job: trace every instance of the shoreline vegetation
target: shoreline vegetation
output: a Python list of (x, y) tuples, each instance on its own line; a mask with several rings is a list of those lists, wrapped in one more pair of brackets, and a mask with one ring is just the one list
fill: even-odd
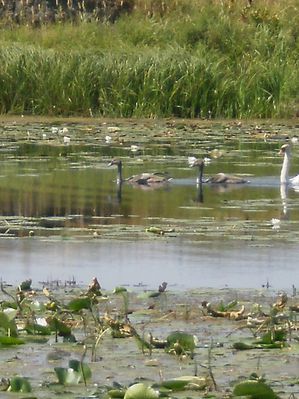
[(161, 0), (92, 1), (16, 2), (4, 0), (0, 8), (0, 83), (0, 114), (63, 116), (83, 116), (113, 118), (163, 118), (167, 117), (212, 119), (217, 118), (290, 118), (299, 116), (299, 21), (298, 4), (296, 0), (259, 1), (174, 0), (167, 3)]

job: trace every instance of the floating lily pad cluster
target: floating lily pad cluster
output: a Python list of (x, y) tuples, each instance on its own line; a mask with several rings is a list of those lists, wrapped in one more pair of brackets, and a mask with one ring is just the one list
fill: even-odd
[[(209, 298), (207, 292), (188, 294), (187, 298), (181, 295), (179, 300), (189, 301), (183, 305), (177, 302), (177, 293), (171, 291), (166, 282), (161, 283), (157, 291), (131, 292), (123, 286), (118, 286), (111, 292), (105, 292), (95, 277), (87, 288), (75, 287), (59, 290), (45, 288), (33, 290), (31, 281), (22, 282), (17, 288), (1, 285), (0, 338), (0, 348), (23, 348), (35, 346), (42, 347), (42, 351), (57, 350), (61, 347), (69, 351), (69, 358), (58, 361), (54, 357), (50, 380), (41, 384), (43, 390), (51, 392), (65, 386), (71, 389), (89, 390), (97, 398), (154, 399), (160, 397), (176, 398), (176, 393), (183, 391), (188, 398), (213, 396), (218, 399), (228, 387), (218, 382), (219, 374), (215, 356), (225, 356), (225, 352), (237, 355), (252, 352), (257, 353), (271, 353), (274, 358), (281, 351), (298, 351), (298, 339), (295, 332), (298, 327), (296, 297), (290, 299), (285, 293), (279, 294), (274, 302), (270, 297), (266, 305), (246, 301)], [(246, 396), (252, 399), (272, 399), (285, 398), (270, 379), (266, 380), (258, 375), (247, 377), (237, 375), (231, 381), (230, 397)], [(141, 369), (136, 371), (135, 381), (93, 384), (101, 378), (101, 373), (107, 366), (107, 353), (116, 365), (122, 350), (127, 345), (131, 345), (127, 357), (133, 357)], [(0, 367), (2, 374), (1, 391), (26, 393), (38, 391), (41, 387), (24, 371), (25, 375), (8, 374)], [(146, 378), (149, 366), (160, 367), (160, 378)], [(216, 332), (224, 326), (232, 337), (229, 341)], [(172, 366), (173, 370), (170, 379), (162, 373), (169, 374), (163, 367), (161, 361)], [(236, 326), (247, 333), (243, 339), (235, 339)], [(106, 346), (119, 348), (119, 352), (110, 353)], [(145, 380), (138, 379), (142, 369)], [(223, 342), (213, 341), (218, 336)], [(148, 362), (148, 366), (142, 366), (142, 362)], [(201, 396), (195, 396), (198, 391), (202, 392)], [(210, 302), (202, 298), (215, 299)], [(175, 330), (174, 324), (182, 328)], [(203, 333), (210, 334), (209, 340)]]

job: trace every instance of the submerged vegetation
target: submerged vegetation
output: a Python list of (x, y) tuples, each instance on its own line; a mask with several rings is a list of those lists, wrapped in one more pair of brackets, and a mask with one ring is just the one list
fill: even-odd
[[(87, 288), (77, 285), (75, 280), (63, 284), (60, 280), (40, 283), (44, 287), (33, 289), (31, 279), (23, 282), (17, 288), (1, 283), (0, 304), (0, 342), (1, 376), (0, 391), (30, 393), (37, 397), (68, 394), (62, 397), (85, 397), (105, 399), (116, 398), (134, 399), (171, 398), (233, 398), (241, 396), (253, 399), (263, 399), (293, 398), (298, 389), (297, 359), (298, 345), (298, 321), (296, 317), (299, 311), (298, 299), (295, 292), (291, 298), (285, 292), (273, 298), (274, 293), (267, 289), (249, 293), (231, 290), (186, 292), (181, 294), (166, 289), (157, 291), (140, 291), (130, 292), (124, 287), (116, 287), (114, 291), (103, 291), (96, 276)], [(243, 340), (250, 340), (252, 344), (246, 344)], [(36, 356), (41, 360), (36, 364)]]
[(298, 6), (297, 1), (238, 1), (175, 0), (170, 2), (147, 0), (126, 1), (59, 3), (49, 18), (49, 10), (42, 2), (36, 8), (11, 10), (8, 6), (10, 2), (3, 2), (1, 17), (0, 55), (1, 71), (0, 113), (8, 113), (42, 115), (133, 117), (237, 118), (254, 117), (289, 117), (298, 115), (299, 68), (298, 64), (299, 36)]

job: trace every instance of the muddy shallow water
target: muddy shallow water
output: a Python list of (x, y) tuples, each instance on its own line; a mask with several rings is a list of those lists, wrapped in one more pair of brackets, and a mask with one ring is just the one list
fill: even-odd
[[(123, 317), (124, 304), (121, 297), (111, 292), (115, 286), (126, 286), (128, 291), (129, 320), (139, 333), (147, 339), (150, 333), (162, 339), (174, 330), (182, 330), (195, 335), (198, 339), (194, 359), (171, 356), (163, 350), (155, 349), (151, 356), (138, 348), (134, 337), (113, 339), (108, 333), (100, 342), (95, 359), (91, 360), (92, 346), (99, 328), (90, 315), (57, 313), (63, 319), (67, 314), (77, 339), (77, 343), (55, 341), (53, 332), (43, 340), (31, 340), (17, 347), (0, 347), (0, 377), (10, 378), (15, 375), (28, 377), (34, 391), (28, 397), (47, 398), (57, 396), (64, 398), (107, 398), (105, 388), (141, 381), (151, 384), (183, 375), (205, 375), (210, 362), (219, 389), (201, 393), (192, 391), (173, 393), (172, 398), (231, 398), (232, 385), (254, 372), (265, 378), (282, 399), (298, 397), (298, 324), (296, 315), (289, 311), (288, 305), (298, 305), (297, 285), (299, 280), (298, 257), (299, 224), (298, 193), (293, 190), (283, 191), (279, 184), (281, 160), (278, 156), (279, 146), (299, 134), (299, 125), (294, 121), (237, 122), (205, 121), (126, 121), (25, 119), (5, 118), (0, 122), (0, 276), (6, 290), (15, 295), (14, 286), (31, 277), (33, 292), (28, 294), (28, 301), (36, 309), (28, 314), (25, 301), (24, 313), (19, 314), (17, 322), (21, 324), (36, 312), (36, 316), (47, 317), (52, 313), (37, 304), (50, 299), (41, 288), (47, 285), (52, 296), (65, 306), (84, 291), (93, 276), (97, 276), (107, 299), (98, 302), (97, 316)], [(239, 351), (232, 348), (235, 342), (246, 340), (250, 342), (261, 332), (259, 325), (248, 328), (246, 319), (213, 318), (204, 311), (201, 301), (209, 301), (214, 307), (237, 300), (237, 309), (244, 305), (245, 312), (260, 317), (271, 314), (279, 290), (288, 292), (288, 301), (277, 327), (288, 330), (287, 344), (282, 348)], [(174, 178), (167, 186), (156, 190), (146, 190), (125, 184), (120, 188), (116, 183), (116, 170), (107, 165), (113, 157), (122, 157), (125, 177), (144, 170), (166, 172)], [(187, 166), (187, 156), (209, 157), (211, 161), (206, 165), (205, 176), (221, 171), (237, 173), (251, 182), (243, 186), (212, 187), (206, 184), (201, 191), (196, 185), (196, 171)], [(86, 387), (82, 384), (63, 387), (57, 383), (53, 367), (67, 367), (69, 359), (80, 359), (84, 351), (83, 342), (87, 345), (86, 360), (92, 371), (92, 379)], [(291, 174), (295, 174), (298, 163), (299, 148), (294, 144)], [(149, 296), (163, 281), (168, 283), (166, 292), (158, 296)], [(273, 320), (270, 316), (263, 329), (271, 328)], [(9, 399), (13, 393), (1, 391), (1, 397)], [(1, 304), (11, 298), (2, 291)], [(85, 316), (91, 325), (81, 323)], [(27, 337), (22, 329), (20, 335)]]
[[(2, 279), (14, 283), (29, 277), (36, 281), (75, 279), (84, 283), (96, 274), (108, 290), (119, 283), (131, 286), (145, 285), (153, 289), (164, 279), (179, 289), (199, 287), (260, 287), (268, 282), (272, 287), (289, 289), (299, 281), (297, 268), (299, 229), (298, 193), (293, 190), (282, 192), (279, 183), (281, 159), (278, 155), (279, 146), (299, 134), (296, 121), (245, 123), (213, 121), (150, 121), (40, 120), (7, 118), (0, 123), (1, 152), (0, 199), (0, 258)], [(149, 190), (124, 184), (120, 187), (116, 185), (116, 170), (107, 163), (116, 156), (123, 159), (125, 177), (145, 170), (167, 172), (173, 179), (167, 186), (156, 190)], [(220, 171), (237, 173), (249, 180), (249, 184), (238, 186), (204, 186), (200, 193), (196, 183), (197, 171), (187, 166), (187, 156), (207, 157), (211, 160), (204, 169), (207, 176)], [(295, 174), (299, 151), (294, 143), (291, 173)], [(162, 235), (152, 234), (151, 227), (161, 230)]]

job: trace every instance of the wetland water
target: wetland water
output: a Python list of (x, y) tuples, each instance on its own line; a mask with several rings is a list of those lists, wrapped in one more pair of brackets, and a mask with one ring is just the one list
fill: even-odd
[[(280, 191), (279, 176), (282, 159), (277, 155), (280, 146), (299, 132), (295, 121), (244, 125), (233, 123), (194, 121), (98, 121), (90, 120), (68, 123), (61, 121), (29, 121), (6, 119), (0, 123), (0, 205), (1, 209), (0, 228), (0, 274), (3, 280), (13, 284), (30, 277), (33, 281), (68, 280), (74, 277), (77, 282), (88, 283), (93, 275), (98, 276), (104, 288), (110, 289), (122, 283), (132, 287), (155, 288), (164, 280), (177, 289), (205, 287), (230, 287), (259, 288), (268, 281), (273, 288), (289, 289), (299, 281), (298, 257), (299, 223), (298, 201), (299, 193), (291, 189), (286, 192)], [(122, 157), (125, 177), (144, 171), (166, 171), (174, 179), (165, 187), (153, 191), (124, 184), (120, 189), (115, 183), (116, 169), (107, 165), (114, 157)], [(227, 187), (204, 185), (200, 194), (196, 185), (196, 170), (187, 166), (187, 159), (189, 155), (211, 158), (204, 171), (207, 176), (221, 171), (243, 175), (250, 180), (250, 184)], [(294, 143), (291, 176), (299, 172), (299, 148)], [(146, 230), (153, 226), (164, 230), (164, 235), (154, 234)]]

